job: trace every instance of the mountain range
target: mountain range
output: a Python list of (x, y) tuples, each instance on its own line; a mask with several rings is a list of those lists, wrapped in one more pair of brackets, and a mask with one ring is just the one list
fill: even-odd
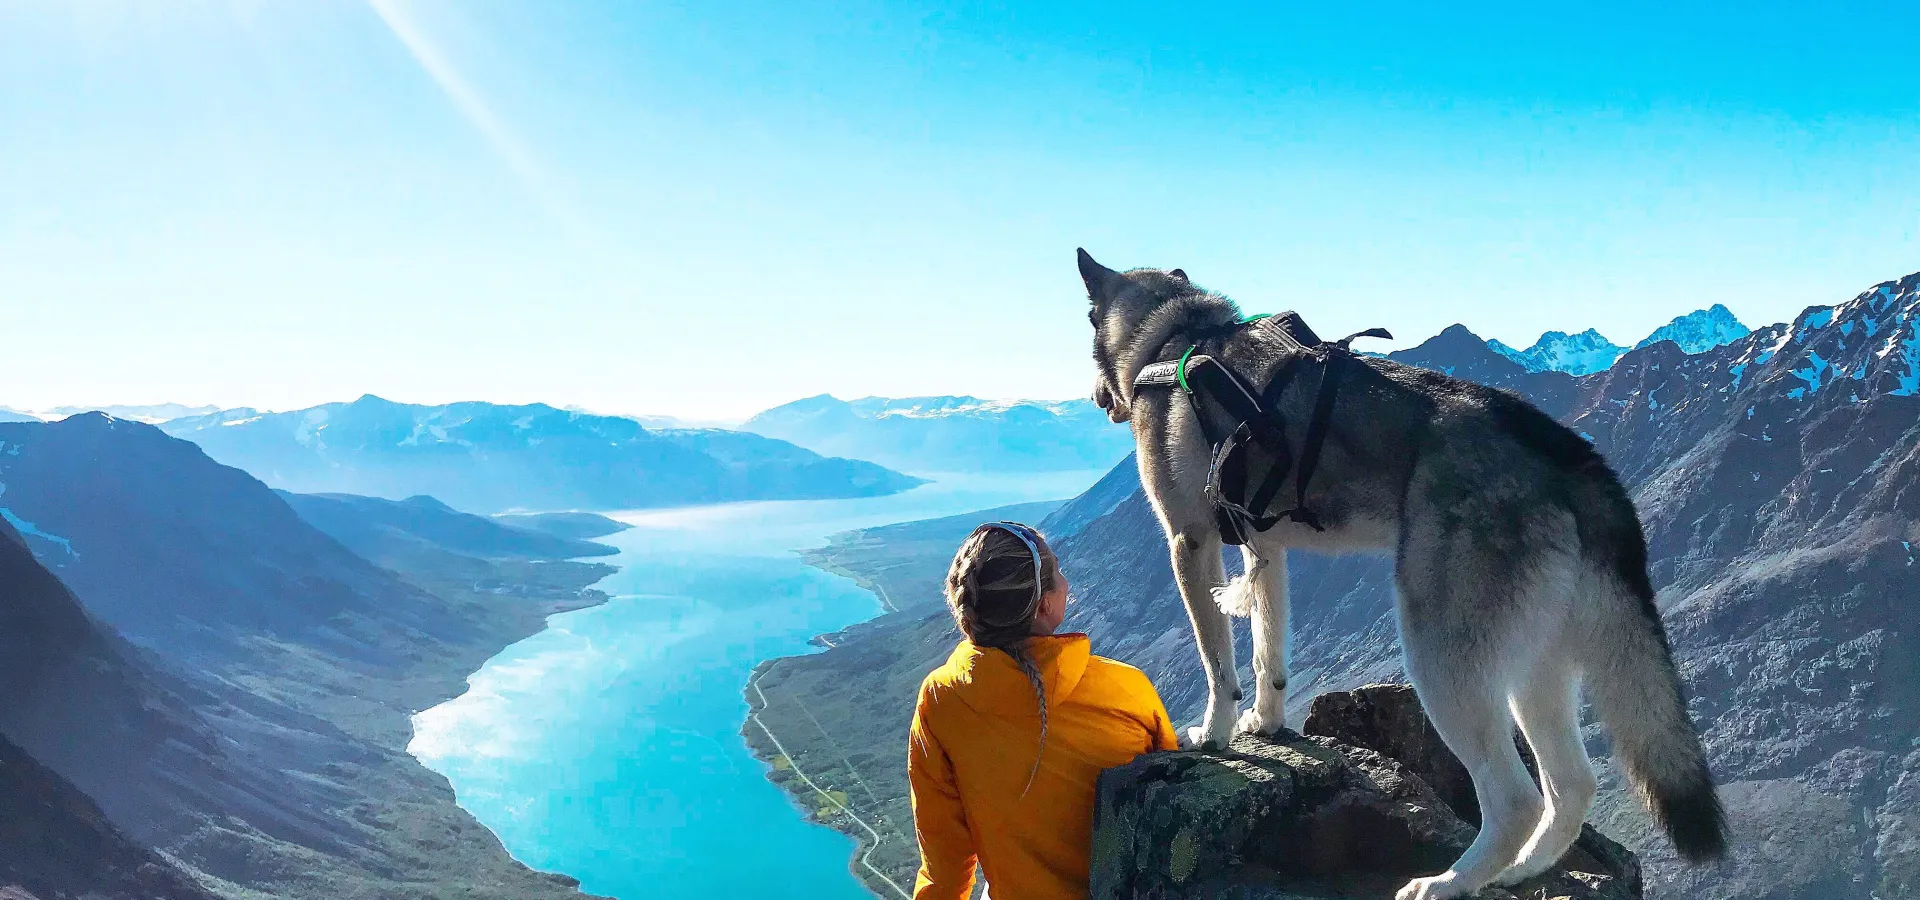
[[(605, 549), (449, 509), (434, 501), (284, 495), (151, 426), (91, 413), (51, 423), (0, 423), (0, 660), (0, 735), (42, 768), (0, 769), (0, 799), (10, 803), (0, 842), (60, 841), (70, 863), (23, 873), (20, 888), (41, 897), (116, 897), (125, 868), (81, 865), (102, 853), (161, 879), (173, 868), (211, 892), (231, 897), (339, 898), (578, 898), (571, 879), (533, 872), (510, 858), (493, 835), (456, 805), (448, 784), (405, 753), (413, 713), (461, 693), (467, 675), (502, 647), (541, 628), (547, 615), (605, 600), (590, 588), (610, 567), (555, 557)], [(157, 879), (138, 898), (168, 896)], [(17, 856), (20, 845), (0, 843), (0, 856)], [(158, 849), (157, 863), (133, 851)]]
[(641, 508), (744, 500), (829, 498), (882, 495), (910, 488), (920, 481), (866, 461), (824, 457), (786, 442), (741, 432), (701, 429), (651, 430), (631, 419), (562, 410), (541, 404), (511, 406), (476, 402), (431, 406), (396, 403), (369, 395), (354, 401), (273, 414), (243, 408), (168, 421), (161, 426), (171, 435), (193, 441), (215, 459), (250, 472), (273, 487), (301, 493), (339, 492), (394, 498), (426, 494), (469, 512)]
[[(1488, 347), (1532, 372), (1557, 371), (1575, 375), (1587, 375), (1607, 369), (1629, 350), (1612, 342), (1592, 328), (1576, 334), (1548, 330), (1526, 350), (1517, 350), (1496, 340), (1486, 341)], [(1630, 349), (1638, 349), (1663, 341), (1672, 341), (1686, 354), (1699, 354), (1745, 336), (1750, 332), (1724, 305), (1715, 304), (1709, 308), (1678, 317), (1656, 330)]]
[(1065, 401), (987, 400), (965, 396), (894, 398), (872, 397), (849, 401), (821, 394), (758, 413), (741, 426), (745, 430), (791, 442), (820, 453), (870, 459), (893, 468), (917, 473), (963, 472), (1060, 471), (1107, 468), (1130, 451), (1131, 439), (1124, 428), (1115, 428), (1091, 401), (1083, 399)]
[[(1647, 343), (1594, 375), (1529, 370), (1459, 326), (1391, 358), (1520, 392), (1595, 443), (1633, 492), (1645, 525), (1658, 601), (1734, 829), (1731, 860), (1707, 869), (1682, 865), (1627, 794), (1596, 725), (1587, 734), (1604, 783), (1594, 822), (1641, 854), (1654, 898), (1883, 900), (1920, 894), (1920, 633), (1914, 626), (1920, 513), (1920, 273), (1692, 355), (1672, 340)], [(825, 637), (826, 652), (771, 662), (758, 672), (758, 720), (786, 738), (782, 754), (824, 788), (849, 791), (856, 815), (886, 835), (872, 857), (893, 875), (909, 877), (915, 859), (898, 755), (920, 677), (941, 661), (957, 635), (932, 586), (949, 555), (910, 541), (894, 554), (848, 538), (868, 556), (840, 554), (835, 563), (883, 586), (901, 612)], [(1076, 596), (1066, 628), (1091, 633), (1097, 652), (1132, 663), (1151, 675), (1177, 719), (1197, 716), (1206, 692), (1159, 528), (1129, 461), (1044, 521)], [(1289, 719), (1299, 723), (1307, 700), (1323, 692), (1405, 678), (1395, 636), (1391, 565), (1376, 555), (1289, 555), (1294, 652)], [(1249, 660), (1244, 623), (1238, 624), (1239, 660)]]

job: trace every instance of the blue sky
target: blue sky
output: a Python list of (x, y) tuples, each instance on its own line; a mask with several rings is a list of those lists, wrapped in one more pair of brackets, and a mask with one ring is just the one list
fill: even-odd
[(1256, 312), (1298, 308), (1324, 333), (1381, 325), (1416, 341), (1455, 321), (1519, 346), (1546, 330), (1593, 327), (1626, 344), (1683, 312), (1722, 301), (1750, 324), (1771, 323), (1920, 267), (1920, 4), (1501, 4), (1255, 4), (1176, 12), (1162, 4), (532, 3), (0, 0), (0, 335), (7, 353), (0, 405), (172, 401), (291, 408), (370, 393), (416, 402), (485, 399), (724, 419), (813, 393), (1079, 397), (1092, 380), (1074, 246), (1116, 266), (1178, 266)]

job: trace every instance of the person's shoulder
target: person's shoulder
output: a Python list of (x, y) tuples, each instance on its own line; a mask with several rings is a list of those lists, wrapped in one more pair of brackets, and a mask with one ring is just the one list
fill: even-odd
[(930, 699), (951, 690), (962, 678), (962, 668), (955, 660), (961, 655), (960, 648), (956, 648), (954, 655), (929, 672), (922, 680), (919, 690), (921, 698)]
[(1141, 670), (1131, 665), (1102, 656), (1092, 656), (1089, 660), (1087, 674), (1092, 678), (1105, 683), (1130, 694), (1149, 693), (1157, 696), (1157, 692), (1148, 676)]

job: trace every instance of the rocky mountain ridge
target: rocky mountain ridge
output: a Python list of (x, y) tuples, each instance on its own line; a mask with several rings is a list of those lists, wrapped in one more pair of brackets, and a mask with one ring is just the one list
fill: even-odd
[[(1630, 349), (1613, 343), (1593, 328), (1576, 334), (1554, 331), (1546, 332), (1525, 350), (1517, 350), (1497, 340), (1486, 341), (1490, 348), (1532, 372), (1557, 371), (1579, 376), (1606, 370)], [(1672, 341), (1687, 354), (1702, 353), (1747, 335), (1750, 331), (1723, 305), (1717, 303), (1708, 308), (1677, 317), (1631, 347), (1638, 350), (1663, 341)]]

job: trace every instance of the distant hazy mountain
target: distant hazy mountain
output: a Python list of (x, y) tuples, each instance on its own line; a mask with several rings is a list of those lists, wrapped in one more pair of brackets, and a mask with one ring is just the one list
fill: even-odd
[(394, 498), (428, 494), (458, 509), (473, 511), (640, 508), (740, 500), (820, 498), (881, 495), (911, 487), (919, 481), (868, 462), (823, 457), (786, 443), (750, 434), (697, 430), (648, 430), (631, 419), (565, 411), (544, 405), (508, 406), (476, 402), (429, 406), (396, 403), (369, 395), (354, 401), (277, 414), (241, 409), (165, 422), (167, 433), (195, 442), (216, 460), (248, 471), (274, 487), (301, 493), (336, 492)]
[(587, 540), (613, 534), (630, 529), (631, 525), (595, 513), (579, 512), (554, 512), (533, 514), (497, 514), (492, 518), (511, 526), (576, 540)]
[(1113, 424), (1089, 399), (1049, 402), (1019, 400), (986, 400), (964, 396), (897, 398), (869, 397), (849, 402), (824, 394), (772, 408), (749, 419), (742, 429), (792, 442), (817, 452), (873, 460), (896, 469), (912, 472), (1057, 471), (1108, 467), (1131, 451), (1132, 439), (1127, 426)]
[(213, 405), (191, 406), (173, 403), (146, 405), (59, 406), (39, 412), (40, 418), (52, 420), (89, 412), (102, 412), (113, 417), (150, 424), (156, 424), (177, 418), (208, 415), (219, 412), (221, 408)]
[[(1489, 347), (1531, 372), (1558, 371), (1574, 375), (1592, 374), (1609, 368), (1630, 349), (1615, 344), (1592, 328), (1577, 334), (1548, 331), (1526, 350), (1517, 350), (1497, 340), (1486, 341)], [(1686, 353), (1697, 354), (1731, 342), (1747, 335), (1749, 331), (1724, 305), (1716, 304), (1709, 308), (1675, 318), (1635, 345), (1635, 350), (1665, 340), (1672, 340)]]
[(0, 422), (34, 422), (41, 421), (40, 417), (30, 413), (5, 406), (0, 406)]

